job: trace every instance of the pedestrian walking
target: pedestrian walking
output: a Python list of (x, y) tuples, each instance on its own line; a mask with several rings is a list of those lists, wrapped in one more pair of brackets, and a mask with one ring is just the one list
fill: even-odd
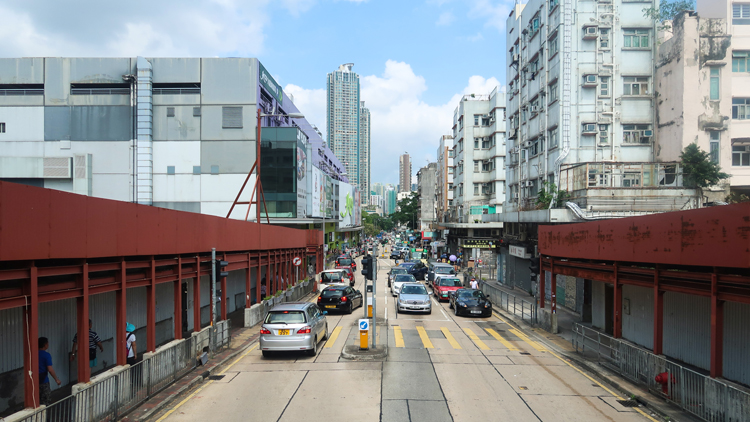
[(267, 296), (266, 278), (264, 277), (263, 276), (261, 283), (260, 289), (261, 293), (261, 298), (265, 299)]
[(126, 338), (127, 364), (133, 366), (136, 362), (137, 354), (136, 337), (134, 333), (135, 329), (134, 325), (130, 323), (126, 323)]
[[(97, 334), (92, 328), (93, 326), (92, 321), (93, 320), (89, 319), (89, 347), (88, 351), (89, 357), (89, 363), (91, 368), (96, 367), (97, 363), (97, 349), (98, 347), (102, 353), (104, 351), (102, 343), (100, 338)], [(78, 351), (77, 333), (73, 339), (73, 343), (70, 360), (73, 361)]]
[(54, 370), (51, 354), (47, 350), (49, 346), (48, 338), (44, 337), (40, 337), (38, 340), (39, 353), (38, 354), (39, 359), (40, 399), (40, 404), (47, 406), (51, 404), (51, 389), (49, 381), (49, 375), (51, 375), (59, 387), (61, 383)]
[(478, 283), (477, 281), (473, 276), (470, 282), (470, 288), (473, 289), (478, 289)]

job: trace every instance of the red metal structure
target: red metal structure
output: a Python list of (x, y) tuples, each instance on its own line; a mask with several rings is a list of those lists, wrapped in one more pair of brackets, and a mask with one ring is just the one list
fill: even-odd
[[(555, 311), (556, 274), (565, 275), (600, 281), (614, 285), (614, 338), (622, 337), (622, 285), (628, 285), (645, 287), (654, 290), (654, 354), (662, 354), (663, 344), (664, 292), (674, 292), (707, 297), (711, 300), (711, 346), (710, 373), (713, 378), (722, 376), (723, 364), (724, 302), (729, 301), (750, 304), (750, 203), (621, 219), (581, 223), (577, 224), (539, 227), (540, 268), (551, 273), (552, 310)], [(540, 279), (540, 291), (544, 292), (544, 275)], [(539, 306), (545, 307), (543, 294)]]
[[(260, 284), (262, 267), (266, 267), (268, 293), (283, 288), (279, 278), (270, 276), (272, 264), (286, 284), (290, 279), (293, 256), (314, 256), (317, 268), (323, 268), (323, 232), (293, 229), (89, 197), (0, 181), (0, 309), (23, 307), (29, 324), (24, 331), (24, 372), (31, 371), (32, 377), (24, 377), (26, 407), (38, 407), (38, 398), (31, 392), (38, 391), (38, 351), (37, 344), (39, 303), (72, 298), (77, 300), (78, 350), (88, 350), (89, 296), (106, 292), (116, 292), (117, 364), (125, 364), (126, 288), (147, 287), (147, 351), (155, 351), (155, 292), (157, 284), (173, 282), (175, 310), (183, 307), (180, 286), (185, 278), (193, 278), (194, 303), (200, 304), (200, 276), (211, 273), (211, 248), (215, 247), (228, 263), (228, 271), (247, 269), (245, 281), (246, 307), (251, 306), (251, 270), (256, 269), (256, 279)], [(91, 380), (87, 353), (78, 353), (78, 382)], [(175, 338), (182, 338), (182, 312), (174, 312)], [(194, 306), (194, 328), (200, 330), (200, 306)], [(226, 296), (221, 302), (221, 319), (227, 319)], [(226, 277), (221, 282), (222, 294), (226, 295)], [(255, 302), (260, 302), (261, 289), (257, 288)]]

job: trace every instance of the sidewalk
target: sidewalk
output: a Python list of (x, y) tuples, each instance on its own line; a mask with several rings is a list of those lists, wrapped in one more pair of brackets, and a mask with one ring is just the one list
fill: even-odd
[[(226, 363), (230, 361), (257, 341), (259, 337), (259, 329), (257, 325), (249, 328), (239, 326), (230, 330), (231, 336), (230, 346), (218, 352), (208, 361), (206, 365), (197, 367), (192, 371), (151, 398), (136, 408), (120, 420), (125, 421), (146, 421), (158, 414), (183, 393), (198, 385), (215, 373)], [(316, 291), (300, 299), (300, 301), (308, 301)], [(236, 318), (231, 318), (233, 325)]]
[[(553, 350), (555, 350), (579, 368), (600, 379), (614, 388), (626, 398), (634, 397), (642, 405), (651, 412), (651, 416), (656, 419), (678, 421), (693, 421), (698, 422), (702, 420), (650, 393), (646, 387), (634, 384), (603, 366), (596, 361), (577, 353), (572, 345), (573, 331), (573, 323), (578, 322), (580, 318), (576, 313), (558, 306), (558, 334), (553, 334), (539, 327), (531, 327), (530, 331), (534, 332), (543, 343), (554, 346)], [(487, 283), (497, 289), (531, 302), (535, 301), (534, 297), (519, 289), (513, 289), (493, 281)], [(495, 310), (512, 321), (518, 326), (529, 328), (529, 324), (517, 316), (510, 313), (501, 308), (496, 308)]]

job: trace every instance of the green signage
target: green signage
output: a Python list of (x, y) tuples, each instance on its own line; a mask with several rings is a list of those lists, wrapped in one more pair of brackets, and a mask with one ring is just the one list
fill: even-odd
[(354, 207), (354, 201), (349, 192), (347, 192), (346, 199), (346, 204), (344, 212), (341, 212), (340, 214), (342, 218), (346, 217), (347, 215), (352, 216)]
[(262, 86), (276, 99), (279, 104), (283, 104), (283, 91), (281, 87), (267, 71), (263, 65), (259, 61), (259, 80)]

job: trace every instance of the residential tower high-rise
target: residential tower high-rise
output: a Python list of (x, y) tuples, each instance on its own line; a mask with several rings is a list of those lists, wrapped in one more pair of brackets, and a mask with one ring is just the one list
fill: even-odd
[(361, 192), (370, 192), (371, 174), (371, 156), (370, 152), (371, 130), (371, 117), (369, 109), (365, 108), (365, 101), (360, 101), (360, 119), (359, 150), (359, 169), (360, 173), (359, 184)]
[(411, 192), (411, 183), (412, 167), (410, 157), (408, 153), (403, 153), (399, 158), (399, 181), (398, 192)]
[[(351, 71), (354, 63), (347, 63), (339, 66), (337, 70), (327, 75), (327, 132), (328, 144), (335, 154), (345, 165), (348, 177), (353, 184), (360, 185), (363, 180), (361, 165), (360, 123), (360, 90), (359, 75)], [(362, 191), (369, 192), (369, 187)]]

